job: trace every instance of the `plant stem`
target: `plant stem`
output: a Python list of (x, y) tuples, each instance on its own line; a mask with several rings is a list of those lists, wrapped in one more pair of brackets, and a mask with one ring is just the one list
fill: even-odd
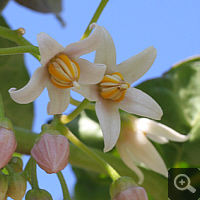
[(38, 47), (30, 45), (26, 45), (28, 46), (20, 46), (14, 47), (4, 48), (0, 48), (0, 55), (10, 55), (15, 54), (30, 53), (35, 53), (39, 55), (39, 51)]
[(80, 114), (81, 111), (87, 107), (90, 102), (89, 100), (85, 99), (84, 99), (74, 111), (68, 115), (62, 115), (61, 118), (61, 122), (64, 124), (69, 123), (71, 121)]
[(106, 171), (113, 181), (119, 178), (120, 176), (112, 166), (110, 165), (103, 159), (89, 148), (76, 137), (69, 129), (65, 128), (65, 132), (63, 133), (62, 134), (66, 136), (70, 141), (83, 151), (91, 157)]
[(82, 40), (88, 37), (90, 34), (92, 30), (89, 29), (90, 24), (94, 22), (98, 22), (97, 21), (99, 18), (102, 12), (109, 0), (101, 0), (101, 1), (96, 11), (88, 25), (84, 33), (81, 38), (81, 40)]
[(3, 101), (1, 93), (0, 94), (0, 119), (3, 118), (5, 114), (4, 111)]
[(66, 182), (61, 171), (60, 171), (56, 173), (58, 174), (57, 175), (61, 185), (63, 194), (63, 200), (70, 200), (71, 199), (70, 196)]
[[(82, 103), (80, 101), (76, 100), (71, 97), (70, 98), (70, 104), (75, 105), (73, 106), (78, 106)], [(90, 104), (85, 108), (91, 110), (95, 110), (95, 108), (94, 104)]]
[[(2, 37), (10, 40), (13, 41), (19, 45), (22, 46), (33, 45), (23, 37), (19, 30), (20, 30), (20, 28), (16, 30), (12, 30), (8, 28), (0, 26), (0, 37)], [(40, 55), (39, 55), (35, 53), (31, 53), (36, 59), (40, 60)]]
[(31, 181), (32, 189), (39, 189), (37, 178), (36, 169), (36, 163), (35, 159), (31, 156), (30, 160), (31, 164)]

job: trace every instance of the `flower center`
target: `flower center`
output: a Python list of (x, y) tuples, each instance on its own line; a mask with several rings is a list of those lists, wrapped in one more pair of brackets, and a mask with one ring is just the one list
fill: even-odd
[(126, 91), (130, 86), (129, 84), (125, 82), (121, 73), (117, 72), (114, 73), (110, 75), (105, 75), (101, 82), (100, 83), (100, 88), (101, 94), (104, 99), (108, 99), (113, 100), (117, 102), (119, 102), (123, 100), (125, 96), (126, 92)]
[(80, 69), (78, 63), (74, 62), (76, 61), (71, 60), (65, 55), (60, 55), (53, 58), (48, 65), (48, 70), (51, 75), (51, 81), (53, 85), (57, 87), (62, 89), (66, 89), (71, 87), (75, 87), (78, 89), (80, 88), (80, 84), (79, 86), (78, 81), (80, 74)]

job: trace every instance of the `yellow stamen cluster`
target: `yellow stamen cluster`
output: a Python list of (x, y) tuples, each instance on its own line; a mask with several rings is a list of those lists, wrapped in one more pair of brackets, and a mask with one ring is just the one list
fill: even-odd
[(76, 61), (71, 60), (65, 55), (59, 55), (52, 59), (48, 65), (48, 70), (51, 75), (51, 81), (53, 85), (57, 87), (62, 89), (66, 89), (71, 87), (75, 87), (78, 89), (80, 88), (80, 84), (79, 86), (78, 81), (80, 74), (80, 69), (78, 63), (74, 62)]
[(105, 75), (101, 82), (100, 81), (100, 86), (101, 94), (103, 98), (113, 100), (117, 102), (119, 102), (123, 100), (125, 96), (126, 92), (126, 90), (130, 87), (129, 83), (126, 83), (123, 78), (122, 74), (118, 72), (116, 72), (110, 75)]

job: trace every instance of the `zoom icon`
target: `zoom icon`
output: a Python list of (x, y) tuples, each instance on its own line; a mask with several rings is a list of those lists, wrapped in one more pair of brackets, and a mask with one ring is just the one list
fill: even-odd
[(197, 192), (196, 191), (196, 189), (190, 185), (191, 183), (190, 179), (187, 175), (183, 174), (180, 174), (176, 176), (174, 180), (174, 185), (177, 189), (182, 191), (184, 190), (188, 190), (193, 193)]
[(168, 199), (171, 200), (200, 200), (200, 170), (197, 168), (170, 168), (168, 171)]

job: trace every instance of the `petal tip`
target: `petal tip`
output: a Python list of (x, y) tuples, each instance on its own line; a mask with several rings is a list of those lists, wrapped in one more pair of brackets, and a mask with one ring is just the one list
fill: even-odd
[(11, 88), (7, 91), (10, 93), (11, 93), (17, 90), (16, 88)]
[(96, 27), (97, 25), (95, 22), (91, 24), (90, 24), (89, 28), (90, 30)]

